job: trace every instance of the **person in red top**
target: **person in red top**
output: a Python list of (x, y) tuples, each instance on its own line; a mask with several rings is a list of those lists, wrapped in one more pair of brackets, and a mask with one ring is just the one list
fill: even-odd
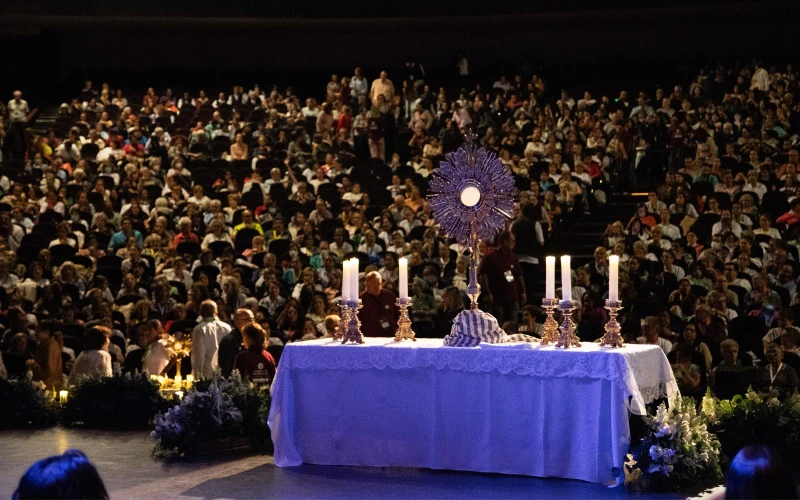
[(179, 225), (180, 232), (173, 238), (172, 247), (177, 248), (179, 244), (186, 242), (200, 243), (197, 235), (192, 232), (192, 225), (191, 220), (187, 217), (182, 217), (179, 221), (178, 227)]
[(372, 271), (365, 276), (365, 290), (360, 296), (363, 306), (358, 314), (361, 321), (361, 330), (364, 336), (371, 337), (393, 337), (397, 329), (397, 322), (399, 318), (399, 309), (396, 303), (395, 294), (382, 288), (382, 276), (376, 271)]
[(245, 349), (237, 354), (234, 360), (234, 370), (238, 370), (241, 376), (248, 379), (253, 383), (261, 388), (269, 388), (276, 372), (276, 364), (274, 358), (266, 351), (265, 346), (270, 333), (257, 323), (251, 323), (242, 329), (242, 338)]
[(525, 284), (521, 266), (514, 250), (516, 238), (513, 233), (506, 231), (499, 235), (497, 249), (483, 258), (478, 271), (483, 288), (492, 307), (492, 311), (496, 318), (501, 324), (510, 321), (516, 322), (520, 305), (524, 305), (527, 301)]
[(349, 106), (343, 106), (342, 111), (337, 122), (336, 127), (337, 132), (342, 129), (347, 131), (348, 138), (352, 130), (353, 119), (352, 110)]
[(784, 223), (788, 226), (800, 221), (800, 198), (797, 198), (791, 202), (791, 210), (777, 218), (776, 223)]

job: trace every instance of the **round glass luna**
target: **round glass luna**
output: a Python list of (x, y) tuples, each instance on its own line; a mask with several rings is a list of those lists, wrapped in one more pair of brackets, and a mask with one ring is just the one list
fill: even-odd
[(466, 185), (461, 191), (460, 196), (460, 200), (462, 204), (468, 207), (473, 207), (477, 205), (480, 201), (481, 197), (481, 192), (476, 186), (472, 185)]

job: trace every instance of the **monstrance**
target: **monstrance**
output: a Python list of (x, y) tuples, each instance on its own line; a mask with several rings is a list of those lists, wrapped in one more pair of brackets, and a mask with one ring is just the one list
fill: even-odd
[(466, 144), (453, 153), (448, 154), (434, 174), (429, 186), (430, 192), (428, 196), (433, 214), (440, 227), (460, 244), (470, 247), (469, 283), (467, 291), (471, 301), (471, 310), (477, 310), (480, 287), (477, 281), (478, 244), (480, 240), (492, 241), (505, 226), (506, 221), (512, 217), (517, 190), (511, 173), (494, 153), (483, 148), (476, 148), (474, 143), (475, 135), (470, 132), (465, 134)]

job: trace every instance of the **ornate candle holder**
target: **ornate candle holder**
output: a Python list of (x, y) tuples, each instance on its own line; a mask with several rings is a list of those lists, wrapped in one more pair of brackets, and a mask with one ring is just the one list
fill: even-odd
[(360, 330), (361, 323), (358, 317), (358, 311), (362, 306), (361, 300), (355, 301), (348, 301), (348, 308), (349, 310), (347, 328), (342, 338), (342, 345), (349, 341), (358, 344), (364, 343), (363, 336)]
[(573, 302), (561, 300), (559, 304), (559, 308), (562, 313), (562, 323), (560, 327), (560, 332), (557, 340), (556, 347), (561, 347), (565, 348), (574, 347), (580, 347), (581, 345), (575, 331), (575, 324), (572, 317), (575, 309)]
[(558, 324), (554, 318), (554, 311), (558, 305), (558, 299), (549, 299), (545, 298), (542, 302), (543, 307), (546, 311), (547, 317), (544, 324), (544, 334), (541, 341), (541, 345), (547, 345), (551, 343), (556, 343), (558, 339)]
[(408, 309), (413, 303), (412, 298), (399, 298), (396, 303), (400, 309), (400, 316), (398, 322), (398, 327), (393, 341), (397, 342), (408, 339), (416, 342), (415, 333), (411, 328), (411, 321), (408, 313)]
[(605, 307), (609, 312), (609, 320), (604, 327), (605, 332), (600, 342), (600, 346), (607, 346), (617, 348), (624, 347), (623, 343), (623, 339), (620, 333), (621, 328), (617, 320), (618, 311), (622, 309), (622, 305), (621, 301), (614, 301), (606, 300)]
[(339, 325), (337, 330), (334, 334), (333, 339), (335, 341), (341, 340), (348, 328), (349, 321), (350, 311), (347, 301), (342, 297), (339, 301), (339, 306), (340, 316)]

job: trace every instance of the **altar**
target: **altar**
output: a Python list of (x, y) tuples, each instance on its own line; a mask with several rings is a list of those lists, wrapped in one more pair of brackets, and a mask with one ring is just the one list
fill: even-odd
[(345, 346), (328, 338), (286, 345), (272, 389), (273, 400), (268, 420), (274, 444), (275, 465), (285, 467), (306, 464), (390, 467), (416, 467), (578, 479), (597, 483), (619, 479), (630, 442), (629, 415), (645, 413), (645, 404), (661, 397), (673, 397), (679, 393), (669, 363), (659, 347), (651, 345), (630, 345), (616, 350), (586, 343), (580, 348), (562, 349), (551, 346), (512, 344), (465, 348), (443, 346), (441, 339), (419, 339), (415, 342), (395, 342), (389, 338), (366, 338), (364, 344)]

